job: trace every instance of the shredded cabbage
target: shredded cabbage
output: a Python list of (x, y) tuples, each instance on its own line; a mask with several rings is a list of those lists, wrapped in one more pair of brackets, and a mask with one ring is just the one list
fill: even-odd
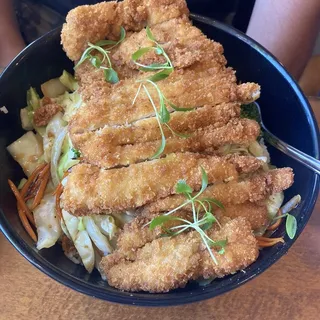
[(31, 174), (42, 161), (43, 149), (41, 141), (32, 131), (28, 131), (28, 132), (8, 146), (7, 149), (11, 155), (19, 164), (22, 168), (24, 172), (29, 177)]
[(29, 108), (24, 108), (20, 110), (20, 113), (21, 125), (24, 130), (29, 131), (33, 129), (32, 118), (30, 117), (30, 113), (28, 109)]
[(68, 128), (64, 127), (56, 138), (52, 147), (51, 164), (50, 168), (51, 172), (52, 181), (54, 185), (55, 186), (56, 186), (60, 183), (60, 179), (58, 173), (58, 162), (61, 154), (62, 148), (63, 143), (67, 133), (67, 129)]
[(118, 230), (118, 227), (116, 226), (115, 219), (110, 215), (92, 215), (92, 217), (95, 223), (98, 227), (102, 234), (103, 234), (109, 238), (110, 240), (113, 239)]
[(63, 119), (63, 114), (59, 111), (49, 122), (45, 130), (45, 134), (43, 138), (44, 158), (44, 160), (48, 163), (51, 161), (52, 147), (55, 140), (61, 131), (67, 124)]
[(60, 82), (68, 89), (71, 91), (76, 91), (78, 88), (78, 84), (74, 77), (69, 73), (65, 70), (63, 70), (63, 72), (61, 76), (59, 78)]
[(85, 228), (94, 244), (103, 254), (103, 255), (107, 255), (113, 251), (113, 249), (108, 240), (107, 237), (102, 234), (92, 218), (93, 217), (86, 216), (82, 218), (84, 223)]
[(82, 101), (79, 93), (77, 92), (71, 93), (65, 92), (64, 94), (54, 99), (53, 100), (57, 103), (63, 107), (64, 111), (63, 120), (70, 122), (72, 116), (74, 115), (78, 108), (82, 105)]
[(276, 193), (270, 196), (269, 197), (266, 201), (267, 208), (270, 220), (271, 219), (273, 219), (282, 205), (282, 204), (284, 200), (284, 196), (283, 192), (278, 192), (280, 193)]
[(33, 212), (38, 236), (37, 249), (48, 248), (54, 245), (61, 236), (62, 232), (59, 221), (56, 215), (55, 210), (55, 197), (50, 194), (44, 196), (39, 205), (35, 208)]
[(87, 230), (83, 230), (78, 232), (74, 240), (74, 244), (81, 258), (83, 264), (86, 269), (89, 273), (91, 273), (94, 267), (95, 263), (95, 256), (93, 248), (92, 243), (89, 236)]
[(72, 145), (72, 144), (68, 134), (64, 141), (62, 148), (62, 155), (59, 161), (58, 166), (58, 175), (61, 180), (64, 174), (67, 170), (80, 162), (77, 158), (78, 157)]

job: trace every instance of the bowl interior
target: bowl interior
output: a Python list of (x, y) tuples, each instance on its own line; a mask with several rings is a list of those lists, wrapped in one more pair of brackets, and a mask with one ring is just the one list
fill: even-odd
[[(164, 294), (132, 293), (121, 292), (107, 285), (96, 271), (88, 275), (83, 267), (75, 265), (66, 258), (58, 245), (50, 249), (37, 250), (21, 225), (16, 212), (16, 202), (7, 184), (8, 177), (17, 183), (22, 177), (22, 171), (6, 151), (5, 147), (23, 134), (20, 123), (19, 110), (26, 105), (26, 91), (31, 85), (40, 90), (40, 84), (51, 78), (60, 76), (63, 68), (71, 72), (73, 65), (67, 58), (60, 45), (60, 28), (34, 42), (20, 54), (5, 71), (0, 80), (0, 106), (5, 105), (10, 112), (5, 115), (0, 113), (0, 164), (1, 168), (0, 183), (0, 222), (2, 231), (21, 254), (41, 270), (57, 280), (81, 292), (110, 301), (129, 304), (157, 306), (181, 304), (209, 298), (230, 290), (252, 278), (266, 269), (284, 254), (294, 242), (286, 237), (286, 244), (263, 249), (257, 261), (244, 271), (216, 280), (206, 287), (202, 287), (195, 283), (190, 283), (184, 288)], [(262, 94), (259, 100), (266, 126), (283, 140), (318, 159), (318, 129), (307, 101), (295, 83), (278, 62), (258, 45), (240, 33), (224, 25), (202, 17), (193, 15), (194, 23), (209, 37), (223, 44), (228, 65), (237, 70), (237, 79), (243, 82), (250, 81), (259, 83), (262, 88)], [(295, 172), (295, 185), (285, 193), (287, 199), (298, 193), (302, 196), (302, 202), (296, 212), (298, 223), (298, 235), (300, 234), (311, 214), (317, 197), (319, 185), (318, 177), (306, 168), (277, 151), (269, 147), (273, 163), (278, 166), (291, 166)], [(284, 225), (276, 233), (277, 237), (285, 234)]]

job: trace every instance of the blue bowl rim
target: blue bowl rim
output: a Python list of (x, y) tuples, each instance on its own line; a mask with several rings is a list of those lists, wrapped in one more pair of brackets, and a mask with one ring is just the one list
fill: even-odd
[[(255, 273), (242, 278), (241, 281), (225, 286), (211, 290), (204, 290), (196, 295), (190, 294), (190, 292), (179, 292), (173, 297), (169, 294), (167, 298), (160, 297), (156, 294), (146, 294), (142, 297), (134, 294), (117, 291), (113, 292), (108, 292), (99, 287), (93, 287), (86, 282), (62, 271), (47, 261), (28, 246), (20, 236), (15, 231), (6, 218), (0, 207), (0, 229), (5, 236), (20, 254), (41, 271), (57, 281), (81, 293), (104, 300), (117, 303), (130, 305), (155, 307), (156, 306), (169, 306), (180, 305), (209, 299), (234, 289), (259, 275), (284, 255), (292, 245), (301, 233), (308, 221), (311, 215), (317, 199), (320, 182), (319, 177), (315, 174), (313, 183), (312, 198), (308, 200), (306, 212), (308, 213), (299, 225), (295, 239), (288, 242), (280, 248), (276, 255), (270, 259), (266, 260), (261, 268), (258, 268)], [(317, 159), (319, 158), (319, 129), (312, 110), (306, 98), (295, 81), (288, 73), (283, 66), (274, 56), (255, 41), (240, 31), (230, 26), (212, 19), (196, 14), (190, 14), (192, 20), (206, 24), (223, 31), (237, 38), (246, 43), (257, 51), (276, 68), (292, 87), (300, 102), (308, 119), (312, 133), (312, 137), (314, 144), (314, 154)], [(61, 27), (58, 27), (39, 38), (26, 47), (7, 67), (0, 76), (0, 83), (13, 73), (16, 66), (27, 56), (33, 52), (36, 48), (44, 45), (48, 38), (55, 37), (60, 33)]]

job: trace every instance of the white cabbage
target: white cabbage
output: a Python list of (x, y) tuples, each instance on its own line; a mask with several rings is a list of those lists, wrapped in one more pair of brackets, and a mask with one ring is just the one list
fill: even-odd
[(113, 249), (108, 240), (107, 237), (102, 234), (97, 226), (94, 221), (92, 217), (88, 216), (84, 217), (83, 216), (83, 220), (85, 229), (88, 233), (91, 239), (97, 248), (102, 252), (104, 256), (107, 255), (113, 251)]
[(64, 94), (60, 96), (53, 100), (63, 107), (64, 111), (63, 120), (67, 121), (68, 122), (70, 121), (72, 116), (74, 115), (78, 108), (82, 105), (82, 101), (79, 93), (75, 92), (71, 93), (65, 92)]
[(91, 273), (94, 267), (95, 263), (95, 256), (93, 246), (87, 231), (83, 230), (78, 232), (74, 240), (74, 244), (81, 258), (83, 264), (86, 269), (89, 273)]
[(33, 212), (38, 236), (37, 249), (48, 248), (54, 245), (60, 237), (62, 233), (58, 217), (56, 216), (55, 205), (55, 197), (50, 194), (44, 196), (39, 205), (35, 208)]
[(64, 221), (68, 232), (67, 236), (69, 235), (71, 238), (73, 242), (78, 232), (78, 230), (79, 218), (76, 217), (70, 214), (66, 211), (63, 208), (62, 210), (63, 219)]
[(45, 133), (43, 137), (44, 157), (44, 159), (48, 164), (51, 160), (51, 157), (53, 144), (55, 140), (61, 131), (66, 125), (67, 124), (63, 119), (63, 114), (59, 111), (49, 122), (46, 128)]
[(95, 260), (93, 247), (89, 236), (86, 230), (79, 228), (79, 224), (82, 223), (82, 219), (81, 219), (70, 214), (66, 211), (62, 209), (63, 218), (67, 229), (69, 234), (81, 258), (83, 264), (88, 272), (91, 273), (94, 267)]
[(282, 205), (284, 199), (284, 195), (283, 192), (278, 192), (280, 193), (276, 193), (270, 196), (269, 197), (266, 201), (267, 208), (270, 220), (271, 219), (273, 219)]
[(259, 142), (255, 141), (251, 142), (248, 149), (250, 153), (256, 157), (264, 157), (267, 159), (267, 163), (271, 162), (270, 161), (270, 157), (269, 152), (268, 152), (263, 140), (262, 138)]
[(19, 164), (22, 168), (24, 172), (29, 177), (31, 174), (41, 162), (41, 160), (43, 153), (43, 149), (41, 141), (31, 130), (8, 146), (7, 149), (12, 156)]
[(58, 165), (58, 175), (61, 180), (63, 176), (66, 171), (81, 161), (77, 160), (78, 156), (77, 152), (75, 150), (69, 137), (69, 135), (68, 134), (65, 138), (62, 148), (62, 155), (60, 158)]
[(115, 235), (118, 230), (118, 227), (116, 226), (115, 219), (110, 215), (93, 215), (92, 217), (95, 223), (98, 227), (101, 232), (102, 233), (107, 236), (110, 240), (114, 238)]

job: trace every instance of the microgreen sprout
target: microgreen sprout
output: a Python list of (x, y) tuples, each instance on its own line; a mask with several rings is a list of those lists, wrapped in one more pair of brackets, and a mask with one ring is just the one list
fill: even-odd
[[(79, 61), (75, 66), (76, 68), (88, 59), (95, 68), (104, 70), (104, 76), (106, 81), (113, 84), (118, 82), (119, 78), (117, 72), (113, 69), (111, 61), (109, 56), (110, 50), (120, 44), (125, 38), (126, 34), (125, 29), (121, 26), (120, 33), (120, 38), (118, 41), (108, 40), (101, 40), (94, 44), (88, 42), (88, 47), (83, 53)], [(98, 51), (102, 56), (102, 60), (99, 56), (91, 54), (93, 51)], [(107, 67), (102, 65), (106, 61), (107, 63)], [(103, 48), (107, 46), (107, 48)]]
[(290, 239), (294, 239), (297, 229), (297, 221), (294, 215), (289, 214), (289, 212), (298, 206), (298, 205), (301, 201), (301, 197), (300, 195), (296, 195), (291, 199), (280, 209), (283, 214), (276, 216), (273, 220), (271, 224), (273, 224), (276, 220), (284, 218), (286, 218), (286, 232), (288, 236)]
[[(152, 157), (152, 159), (159, 157), (164, 151), (166, 143), (166, 139), (164, 133), (163, 126), (167, 127), (171, 132), (172, 134), (182, 138), (187, 138), (191, 135), (176, 132), (170, 127), (168, 123), (170, 120), (170, 109), (177, 111), (185, 112), (193, 110), (193, 108), (180, 108), (167, 99), (162, 92), (157, 84), (157, 82), (167, 78), (174, 70), (172, 62), (160, 44), (155, 39), (148, 25), (146, 28), (146, 32), (148, 39), (152, 41), (155, 46), (141, 48), (131, 55), (134, 63), (140, 67), (139, 70), (146, 72), (161, 70), (160, 71), (144, 79), (137, 80), (140, 85), (134, 98), (132, 105), (134, 105), (140, 93), (142, 87), (143, 88), (154, 110), (161, 134), (161, 145)], [(137, 61), (145, 54), (153, 50), (158, 55), (162, 55), (166, 61), (165, 63), (155, 63), (148, 65), (143, 65)], [(156, 90), (159, 100), (160, 107), (158, 111), (155, 103), (152, 98), (147, 86), (148, 85), (152, 85)]]
[[(176, 191), (178, 194), (182, 194), (188, 199), (183, 204), (163, 215), (157, 217), (152, 220), (149, 227), (152, 230), (158, 226), (161, 226), (165, 232), (163, 236), (176, 236), (189, 229), (193, 229), (198, 232), (210, 255), (215, 264), (219, 264), (211, 249), (213, 247), (218, 247), (219, 249), (218, 253), (222, 255), (225, 251), (225, 248), (227, 244), (227, 239), (216, 241), (213, 240), (207, 235), (206, 230), (210, 229), (215, 222), (221, 227), (218, 221), (212, 213), (212, 204), (213, 204), (222, 209), (224, 209), (223, 205), (218, 200), (211, 198), (207, 198), (199, 199), (199, 197), (207, 187), (208, 183), (208, 179), (207, 174), (201, 166), (202, 182), (201, 190), (194, 196), (192, 195), (193, 189), (183, 180), (179, 180), (176, 186)], [(192, 222), (182, 218), (170, 215), (173, 213), (187, 205), (191, 205), (193, 214), (193, 220)], [(167, 229), (162, 226), (168, 221), (178, 221), (182, 224)], [(204, 212), (201, 218), (199, 216), (200, 210)]]

